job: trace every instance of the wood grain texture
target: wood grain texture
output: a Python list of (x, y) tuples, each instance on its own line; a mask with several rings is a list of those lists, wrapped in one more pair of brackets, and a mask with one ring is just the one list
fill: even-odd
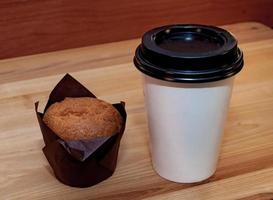
[(1, 0), (0, 5), (0, 58), (12, 57), (52, 51), (85, 46), (95, 44), (111, 42), (140, 37), (145, 31), (153, 27), (173, 23), (198, 23), (218, 25), (246, 21), (258, 21), (273, 27), (273, 20), (271, 12), (273, 7), (273, 0), (243, 0), (239, 1), (233, 0), (194, 0), (190, 1), (172, 0), (129, 1), (123, 0), (104, 0), (96, 1), (82, 0), (76, 2), (72, 0)]
[[(27, 57), (28, 59), (22, 58), (19, 57), (11, 59), (4, 59), (0, 60), (0, 77), (1, 75), (0, 83), (2, 83), (19, 80), (29, 79), (35, 77), (39, 77), (47, 75), (52, 75), (58, 73), (63, 73), (108, 66), (130, 62), (132, 61), (135, 49), (140, 42), (139, 38), (134, 40), (122, 41), (120, 42), (103, 44), (90, 47), (81, 48), (36, 55)], [(259, 23), (247, 22), (243, 23), (233, 24), (226, 26), (221, 26), (234, 33), (239, 42), (239, 45), (244, 43), (269, 39), (271, 38), (272, 29)], [(29, 66), (28, 58), (32, 60), (32, 65)]]
[(246, 174), (231, 178), (225, 179), (215, 182), (208, 183), (191, 188), (180, 191), (177, 191), (159, 195), (149, 198), (145, 198), (145, 200), (163, 200), (170, 199), (174, 200), (187, 199), (216, 199), (227, 200), (231, 199), (250, 200), (256, 199), (257, 200), (271, 200), (273, 197), (273, 183), (272, 179), (273, 175), (273, 169), (271, 168), (269, 169), (263, 170), (256, 172)]
[[(90, 54), (99, 57), (104, 46), (97, 46), (46, 54), (11, 59), (3, 61), (5, 65), (23, 62), (25, 66), (31, 66), (25, 74), (21, 71), (23, 79), (16, 72), (19, 68), (14, 68), (14, 72), (1, 74), (1, 79), (6, 79), (0, 85), (0, 195), (0, 199), (96, 199), (100, 200), (105, 199), (117, 200), (124, 199), (148, 199), (152, 200), (169, 199), (217, 199), (221, 200), (242, 199), (273, 199), (273, 65), (273, 31), (258, 32), (265, 27), (255, 24), (257, 32), (239, 31), (233, 33), (241, 37), (253, 35), (253, 38), (240, 43), (245, 55), (245, 66), (242, 72), (236, 78), (223, 141), (219, 163), (215, 175), (202, 183), (190, 184), (177, 184), (161, 178), (152, 170), (147, 138), (148, 131), (143, 99), (140, 73), (134, 68), (131, 60), (121, 59), (116, 62), (92, 61), (100, 63), (101, 67), (85, 67), (90, 61)], [(120, 148), (117, 170), (112, 177), (102, 183), (90, 188), (81, 189), (68, 187), (60, 183), (55, 179), (49, 166), (41, 150), (43, 146), (42, 136), (34, 113), (34, 102), (38, 100), (44, 105), (51, 90), (63, 75), (66, 68), (73, 69), (72, 75), (80, 81), (99, 97), (110, 102), (125, 101), (128, 114), (127, 127)], [(107, 56), (111, 61), (111, 56), (119, 54), (132, 56), (133, 49), (128, 50), (127, 46), (134, 45), (136, 41), (108, 44)], [(63, 61), (61, 70), (57, 69), (59, 59)], [(245, 27), (253, 27), (252, 23), (246, 23)], [(46, 71), (38, 68), (50, 66)], [(240, 30), (241, 25), (236, 29), (234, 24), (234, 30)]]

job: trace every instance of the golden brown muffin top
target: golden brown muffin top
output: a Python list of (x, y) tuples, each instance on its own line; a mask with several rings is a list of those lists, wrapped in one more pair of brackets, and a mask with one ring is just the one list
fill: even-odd
[(52, 104), (47, 110), (44, 115), (43, 120), (47, 126), (57, 134), (61, 138), (65, 140), (94, 139), (98, 137), (111, 136), (120, 131), (122, 124), (122, 118), (119, 112), (110, 104), (101, 100), (95, 98), (87, 97), (81, 97), (77, 98), (65, 98), (63, 101)]

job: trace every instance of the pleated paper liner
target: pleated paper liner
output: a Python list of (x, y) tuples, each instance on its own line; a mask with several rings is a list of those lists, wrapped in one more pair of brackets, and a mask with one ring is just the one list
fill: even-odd
[[(35, 109), (45, 145), (43, 152), (52, 168), (57, 179), (67, 185), (75, 187), (88, 187), (96, 184), (110, 177), (114, 172), (116, 167), (119, 147), (121, 138), (122, 138), (125, 127), (126, 119), (127, 116), (125, 108), (125, 103), (121, 102), (113, 105), (121, 115), (123, 119), (123, 124), (120, 132), (117, 133), (112, 136), (95, 138), (96, 139), (66, 141), (57, 136), (42, 120), (44, 114), (37, 111), (39, 102), (35, 102)], [(97, 97), (80, 83), (67, 73), (55, 87), (50, 95), (46, 106), (44, 112), (45, 113), (49, 106), (56, 102), (59, 102), (63, 100), (67, 97), (92, 97), (96, 98)]]

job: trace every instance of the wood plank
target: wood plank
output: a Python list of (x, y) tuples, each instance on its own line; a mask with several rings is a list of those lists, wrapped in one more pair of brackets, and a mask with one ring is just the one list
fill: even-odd
[[(108, 66), (131, 62), (133, 58), (135, 49), (140, 42), (139, 38), (134, 40), (131, 40), (106, 44), (98, 45), (90, 47), (80, 48), (36, 55), (9, 59), (0, 60), (0, 83), (3, 83), (17, 80), (23, 80), (31, 78), (62, 73), (71, 72)], [(222, 26), (233, 33), (239, 41), (239, 45), (253, 41), (259, 41), (272, 38), (273, 33), (271, 29), (259, 23), (251, 22), (246, 22), (237, 24)], [(29, 65), (30, 58), (32, 61), (32, 65)]]
[[(263, 170), (247, 174), (206, 184), (183, 190), (173, 192), (148, 198), (145, 198), (145, 200), (168, 200), (166, 199), (175, 200), (199, 199), (214, 200), (232, 200), (236, 199), (245, 200), (269, 200), (273, 199), (273, 168)], [(232, 188), (232, 190), (228, 189)]]
[[(97, 55), (104, 47), (86, 48), (75, 50), (52, 53), (15, 59), (5, 60), (6, 64), (22, 61), (25, 66), (30, 66), (29, 74), (36, 74), (29, 77), (22, 72), (23, 78), (13, 79), (7, 78), (5, 82), (0, 85), (0, 188), (0, 199), (90, 199), (109, 199), (113, 200), (150, 198), (156, 199), (246, 199), (271, 198), (273, 191), (273, 92), (273, 59), (273, 35), (269, 34), (268, 38), (240, 43), (244, 52), (246, 64), (243, 70), (236, 79), (223, 141), (219, 163), (215, 175), (203, 182), (194, 184), (180, 184), (168, 181), (158, 176), (152, 169), (149, 152), (147, 135), (148, 131), (141, 82), (141, 75), (134, 67), (131, 60), (89, 69), (81, 66), (89, 62), (89, 54)], [(70, 73), (99, 97), (110, 102), (125, 101), (128, 114), (128, 120), (126, 130), (120, 148), (117, 170), (111, 178), (93, 187), (82, 189), (69, 187), (60, 183), (54, 178), (52, 171), (41, 150), (43, 146), (42, 138), (34, 112), (34, 101), (41, 100), (41, 110), (50, 91), (63, 75), (62, 71), (57, 71), (53, 68), (44, 74), (35, 69), (40, 63), (48, 65), (54, 64), (59, 59), (65, 62), (64, 66), (77, 65), (80, 69)], [(112, 51), (121, 52), (126, 51), (121, 47), (112, 44)], [(112, 54), (108, 54), (110, 60)]]
[(49, 0), (45, 1), (39, 0), (1, 0), (0, 5), (0, 58), (14, 57), (52, 51), (123, 40), (127, 39), (138, 38), (144, 32), (152, 27), (168, 24), (177, 23), (198, 23), (219, 25), (245, 21), (257, 21), (273, 27), (273, 21), (271, 13), (273, 5), (273, 1), (269, 0), (243, 0), (239, 1), (233, 0), (228, 1), (202, 0), (185, 1), (177, 0), (153, 0), (147, 1), (105, 0), (95, 1), (81, 0), (76, 3), (72, 0)]

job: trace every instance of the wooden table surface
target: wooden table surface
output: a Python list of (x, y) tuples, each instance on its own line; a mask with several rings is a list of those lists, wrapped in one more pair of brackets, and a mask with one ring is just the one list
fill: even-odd
[[(133, 67), (132, 60), (135, 48), (140, 41), (138, 39), (50, 53), (10, 59), (0, 61), (0, 195), (0, 199), (85, 199), (109, 199), (113, 200), (128, 199), (148, 199), (153, 200), (172, 199), (219, 199), (223, 200), (232, 199), (273, 199), (273, 30), (261, 24), (249, 22), (224, 26), (233, 33), (238, 39), (245, 56), (245, 66), (242, 72), (236, 78), (223, 141), (219, 163), (215, 175), (203, 183), (193, 184), (180, 184), (168, 181), (157, 175), (152, 169), (147, 140), (147, 123), (143, 101), (141, 74)], [(113, 176), (107, 180), (93, 187), (81, 189), (66, 186), (57, 181), (53, 175), (50, 167), (42, 152), (43, 142), (42, 138), (34, 111), (34, 102), (38, 100), (44, 105), (51, 90), (67, 71), (86, 86), (99, 97), (110, 102), (125, 101), (128, 114), (127, 127), (120, 148), (117, 169)]]

